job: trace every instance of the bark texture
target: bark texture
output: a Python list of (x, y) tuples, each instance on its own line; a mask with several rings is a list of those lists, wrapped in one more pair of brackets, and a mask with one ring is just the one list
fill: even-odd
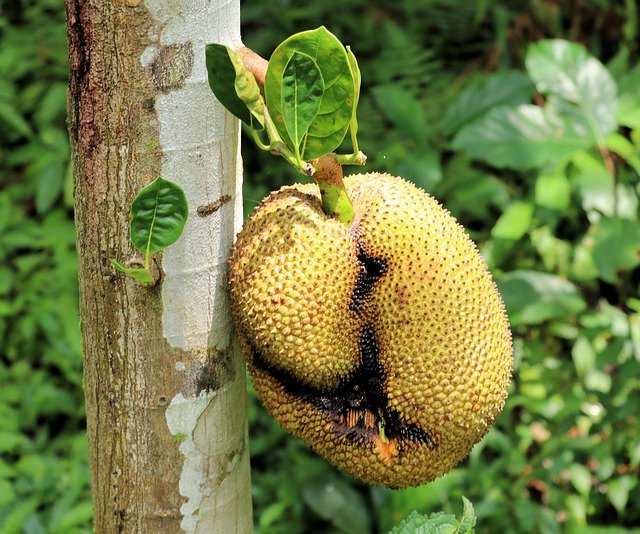
[[(226, 258), (241, 216), (237, 123), (213, 101), (198, 112), (212, 134), (200, 144), (198, 130), (193, 130), (193, 139), (173, 141), (174, 131), (183, 131), (184, 109), (193, 110), (195, 99), (213, 99), (202, 91), (203, 42), (163, 35), (174, 19), (182, 22), (193, 5), (216, 5), (216, 1), (150, 1), (148, 6), (140, 0), (66, 0), (70, 61), (69, 126), (75, 169), (75, 202), (80, 275), (80, 309), (84, 342), (86, 407), (96, 531), (101, 532), (199, 532), (246, 532), (252, 530), (246, 428), (244, 367), (233, 344), (224, 283)], [(166, 272), (160, 285), (149, 289), (113, 271), (108, 258), (124, 261), (138, 257), (128, 238), (128, 211), (132, 198), (145, 185), (161, 174), (185, 187), (190, 205), (189, 221), (183, 237), (156, 267)], [(202, 24), (224, 29), (228, 21), (203, 7), (197, 15)], [(215, 211), (203, 217), (195, 214), (199, 205), (225, 198)], [(176, 154), (186, 161), (205, 161), (182, 172)], [(220, 1), (221, 9), (238, 2)]]

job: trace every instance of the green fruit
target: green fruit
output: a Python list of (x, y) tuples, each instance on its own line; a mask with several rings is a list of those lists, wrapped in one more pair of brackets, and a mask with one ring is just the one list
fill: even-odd
[(344, 182), (356, 214), (350, 227), (324, 214), (316, 185), (295, 185), (271, 194), (253, 212), (239, 235), (230, 260), (229, 282), (234, 323), (257, 391), (266, 409), (288, 430), (340, 469), (368, 483), (397, 488), (426, 483), (454, 468), (484, 435), (504, 405), (511, 374), (512, 356), (511, 334), (501, 297), (479, 252), (457, 221), (428, 194), (403, 180), (383, 173), (347, 177)]

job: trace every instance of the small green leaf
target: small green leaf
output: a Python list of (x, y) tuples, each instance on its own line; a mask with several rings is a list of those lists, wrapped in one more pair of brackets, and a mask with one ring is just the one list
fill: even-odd
[(154, 279), (150, 272), (146, 269), (142, 268), (131, 268), (127, 267), (121, 263), (114, 259), (109, 259), (110, 263), (115, 269), (132, 278), (144, 285), (154, 285)]
[(636, 477), (629, 475), (624, 475), (612, 480), (608, 484), (608, 496), (611, 503), (621, 515), (624, 510), (628, 502), (629, 492), (638, 485), (638, 480)]
[(305, 161), (328, 154), (337, 148), (344, 138), (352, 118), (355, 94), (354, 80), (346, 50), (336, 37), (324, 27), (320, 28), (299, 33), (290, 37), (278, 46), (270, 58), (265, 80), (265, 94), (267, 107), (276, 129), (284, 141), (291, 147), (295, 145), (287, 130), (283, 107), (282, 82), (284, 70), (295, 52), (306, 54), (314, 60), (318, 66), (324, 83), (325, 90), (318, 113), (308, 130), (306, 142), (301, 156)]
[[(232, 113), (244, 122), (257, 129), (261, 129), (264, 124), (264, 101), (261, 95), (259, 87), (254, 77), (246, 68), (244, 64), (233, 49), (219, 44), (210, 44), (205, 47), (206, 55), (206, 62), (209, 84), (217, 99)], [(256, 119), (252, 122), (252, 116)], [(255, 127), (260, 124), (260, 128)]]
[(567, 177), (563, 172), (556, 174), (542, 174), (537, 177), (535, 188), (535, 203), (540, 206), (559, 211), (565, 210), (569, 207), (571, 199), (571, 185)]
[(581, 496), (586, 499), (591, 491), (591, 475), (588, 469), (584, 465), (578, 464), (571, 464), (568, 469), (571, 482)]
[(515, 108), (501, 107), (493, 109), (482, 118), (462, 128), (453, 140), (453, 148), (465, 151), (470, 157), (482, 160), (497, 167), (510, 167), (516, 169), (528, 169), (567, 158), (578, 150), (589, 147), (590, 143), (569, 133), (563, 121), (551, 111), (534, 105), (522, 105)]
[(571, 121), (570, 129), (577, 132), (579, 128), (584, 131), (583, 136), (589, 137), (601, 146), (606, 136), (617, 129), (616, 112), (617, 105), (616, 96), (616, 83), (611, 75), (601, 62), (592, 56), (582, 45), (559, 39), (537, 41), (529, 47), (525, 61), (527, 71), (536, 84), (537, 88), (541, 93), (557, 97), (563, 103), (557, 108)]
[(180, 236), (186, 223), (188, 211), (186, 198), (181, 188), (176, 184), (162, 178), (158, 178), (141, 190), (132, 202), (130, 213), (131, 217), (131, 239), (135, 247), (146, 256), (159, 251), (174, 243)]
[(38, 170), (35, 197), (36, 210), (39, 214), (43, 214), (51, 210), (61, 193), (65, 175), (65, 166), (62, 161), (52, 160), (52, 158), (44, 158), (39, 166), (42, 168)]
[(293, 148), (296, 154), (300, 159), (300, 150), (302, 142), (319, 111), (324, 91), (324, 83), (318, 66), (314, 60), (307, 54), (295, 51), (288, 62), (283, 72), (282, 85), (282, 108), (287, 132), (293, 143)]
[(576, 340), (571, 352), (576, 370), (579, 377), (583, 377), (594, 368), (596, 361), (596, 355), (592, 346), (588, 339), (584, 336), (580, 336)]
[(584, 499), (574, 494), (571, 494), (566, 497), (565, 501), (567, 509), (568, 514), (572, 521), (572, 522), (581, 527), (586, 524), (586, 504)]
[(16, 136), (17, 137), (28, 137), (33, 133), (30, 125), (23, 117), (21, 113), (17, 111), (15, 107), (6, 102), (0, 102), (0, 118), (4, 124), (3, 129), (12, 129)]
[(517, 201), (510, 205), (508, 209), (502, 214), (491, 231), (492, 236), (496, 238), (512, 240), (518, 240), (526, 233), (530, 226), (533, 214), (533, 205), (528, 202)]
[(476, 525), (476, 517), (474, 508), (472, 504), (466, 497), (462, 496), (463, 504), (463, 514), (461, 518), (460, 523), (459, 533), (466, 533), (471, 532)]

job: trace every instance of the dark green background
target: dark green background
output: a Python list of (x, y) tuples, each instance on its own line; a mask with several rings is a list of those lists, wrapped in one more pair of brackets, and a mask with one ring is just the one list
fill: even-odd
[[(451, 143), (468, 121), (464, 97), (476, 103), (487, 80), (506, 90), (508, 105), (545, 102), (521, 72), (529, 43), (554, 36), (582, 43), (607, 66), (617, 83), (620, 103), (632, 112), (640, 110), (640, 69), (638, 65), (638, 7), (635, 0), (530, 1), (458, 0), (325, 2), (264, 0), (243, 2), (244, 43), (265, 56), (288, 35), (323, 24), (354, 49), (364, 77), (360, 111), (360, 145), (370, 158), (366, 170), (384, 170), (410, 178), (436, 196), (467, 228), (484, 253), (507, 302), (515, 336), (514, 380), (507, 405), (494, 428), (461, 466), (430, 485), (398, 492), (366, 487), (337, 472), (279, 429), (251, 396), (249, 412), (256, 530), (265, 533), (330, 532), (385, 532), (409, 512), (461, 511), (463, 494), (475, 504), (479, 532), (627, 532), (640, 523), (640, 337), (638, 189), (640, 126), (620, 125), (617, 150), (610, 152), (617, 176), (614, 184), (596, 148), (530, 168), (504, 167), (481, 154), (473, 161)], [(63, 0), (13, 1), (0, 4), (0, 533), (89, 531), (91, 515), (83, 403), (69, 147), (65, 127), (67, 67)], [(245, 207), (249, 211), (268, 191), (301, 178), (282, 160), (257, 151), (244, 137)], [(479, 143), (490, 134), (476, 127)]]

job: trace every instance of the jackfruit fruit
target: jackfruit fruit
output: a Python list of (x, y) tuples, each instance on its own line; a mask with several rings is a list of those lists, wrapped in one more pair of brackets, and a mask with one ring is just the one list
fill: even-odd
[(502, 300), (480, 253), (459, 224), (435, 199), (405, 180), (385, 174), (366, 174), (345, 178), (345, 187), (354, 207), (355, 219), (349, 227), (323, 213), (317, 186), (310, 184), (285, 187), (269, 196), (255, 209), (239, 234), (230, 259), (229, 282), (234, 323), (257, 392), (267, 410), (285, 428), (338, 468), (367, 483), (395, 488), (422, 484), (441, 476), (458, 464), (484, 435), (504, 405), (511, 376), (512, 354), (511, 334)]

